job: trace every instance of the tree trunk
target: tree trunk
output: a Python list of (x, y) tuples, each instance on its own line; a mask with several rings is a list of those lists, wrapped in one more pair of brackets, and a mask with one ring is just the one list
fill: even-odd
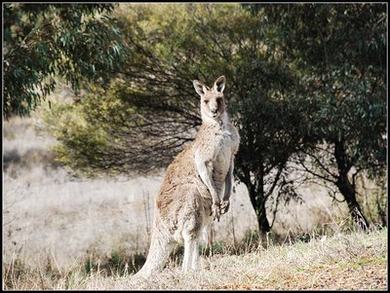
[[(256, 214), (259, 231), (260, 236), (264, 239), (266, 234), (270, 231), (271, 228), (266, 215), (266, 210), (265, 206), (266, 202), (266, 198), (264, 188), (264, 177), (262, 168), (258, 169), (256, 173), (257, 175), (255, 180), (251, 180), (250, 171), (249, 169), (244, 168), (242, 176), (240, 178), (247, 188), (249, 194), (250, 200)], [(260, 162), (259, 164), (261, 167), (262, 165)]]
[(369, 224), (362, 211), (359, 204), (356, 199), (356, 193), (354, 185), (349, 181), (348, 177), (348, 173), (352, 165), (348, 159), (343, 142), (339, 141), (335, 143), (335, 156), (337, 163), (339, 172), (338, 179), (336, 185), (346, 201), (352, 218), (357, 224), (361, 229), (366, 230), (369, 228)]
[(251, 185), (249, 187), (248, 185), (248, 190), (251, 202), (256, 214), (259, 230), (260, 234), (263, 235), (270, 231), (270, 225), (267, 218), (265, 206), (266, 200), (264, 196), (264, 191), (260, 190), (256, 191), (255, 187)]
[(270, 231), (270, 225), (266, 215), (265, 203), (265, 199), (261, 204), (261, 208), (258, 210), (256, 210), (256, 214), (259, 228), (259, 231), (262, 233), (260, 234), (265, 234)]
[(337, 186), (339, 190), (345, 199), (349, 209), (351, 215), (353, 219), (358, 225), (361, 229), (366, 230), (369, 228), (369, 224), (362, 211), (359, 204), (356, 199), (356, 193), (348, 179), (345, 175), (341, 176), (340, 175), (338, 182), (337, 181)]

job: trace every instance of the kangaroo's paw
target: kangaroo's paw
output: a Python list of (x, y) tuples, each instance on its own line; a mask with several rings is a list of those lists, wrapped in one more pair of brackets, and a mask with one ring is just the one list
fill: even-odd
[(212, 208), (213, 220), (217, 220), (216, 219), (219, 221), (221, 213), (221, 210), (220, 203), (213, 203)]
[(226, 213), (229, 209), (230, 205), (230, 201), (228, 200), (223, 200), (221, 203), (220, 207), (220, 211), (221, 215)]

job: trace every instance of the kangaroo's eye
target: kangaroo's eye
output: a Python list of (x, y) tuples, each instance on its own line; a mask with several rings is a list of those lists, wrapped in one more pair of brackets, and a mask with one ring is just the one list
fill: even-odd
[(208, 104), (209, 100), (204, 100), (204, 103), (207, 104)]

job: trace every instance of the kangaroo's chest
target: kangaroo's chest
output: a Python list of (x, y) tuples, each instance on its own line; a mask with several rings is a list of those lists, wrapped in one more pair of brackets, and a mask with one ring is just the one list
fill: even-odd
[(231, 132), (227, 130), (220, 130), (222, 131), (215, 133), (216, 136), (214, 150), (215, 150), (214, 155), (214, 161), (223, 163), (226, 160), (230, 161), (230, 159), (233, 153), (233, 141)]
[(218, 191), (222, 191), (225, 180), (230, 168), (231, 162), (234, 155), (238, 151), (239, 137), (238, 132), (232, 125), (228, 124), (229, 125), (206, 125), (200, 129), (195, 145), (195, 152), (198, 152), (199, 156), (206, 164), (206, 166), (211, 173), (214, 182)]

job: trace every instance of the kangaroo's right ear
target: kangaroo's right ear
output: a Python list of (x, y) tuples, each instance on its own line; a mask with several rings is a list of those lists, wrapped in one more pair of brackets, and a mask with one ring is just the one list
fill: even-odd
[(198, 95), (203, 96), (206, 92), (207, 88), (204, 84), (197, 80), (194, 80), (193, 83), (195, 89), (198, 94)]

